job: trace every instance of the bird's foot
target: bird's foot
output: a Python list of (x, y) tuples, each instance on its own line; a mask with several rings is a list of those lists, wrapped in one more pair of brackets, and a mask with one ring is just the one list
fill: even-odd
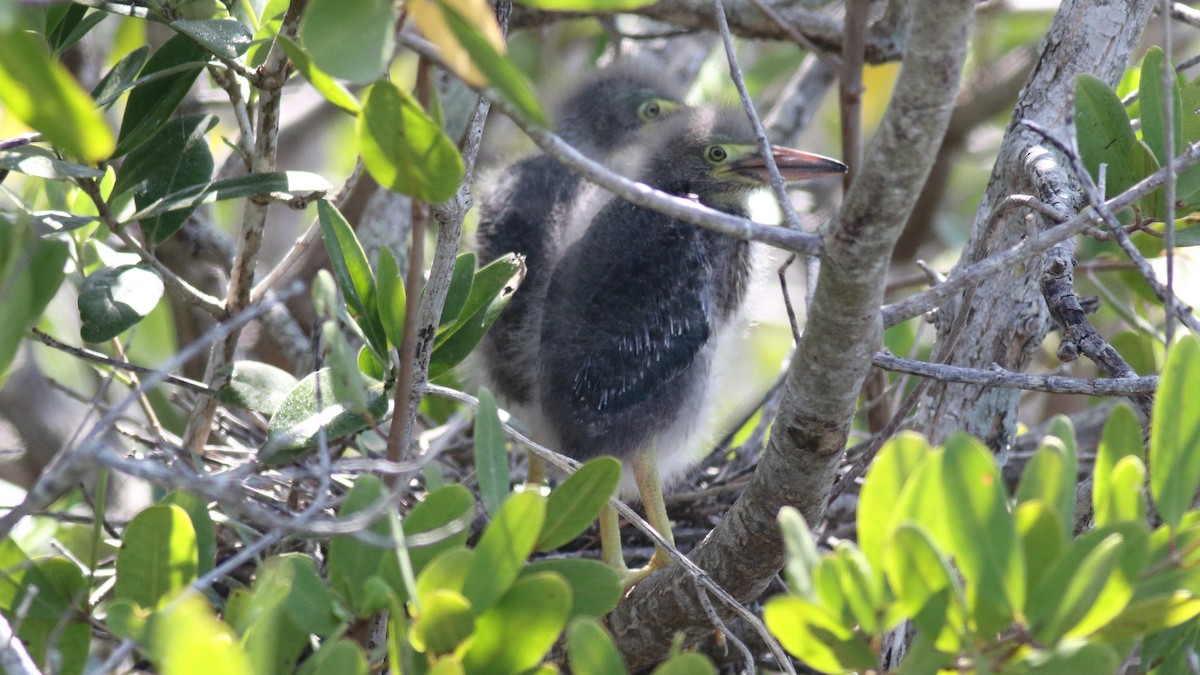
[(623, 592), (627, 592), (634, 586), (656, 571), (670, 566), (673, 562), (669, 556), (657, 549), (646, 566), (632, 570), (628, 569), (623, 563), (617, 571), (621, 578)]

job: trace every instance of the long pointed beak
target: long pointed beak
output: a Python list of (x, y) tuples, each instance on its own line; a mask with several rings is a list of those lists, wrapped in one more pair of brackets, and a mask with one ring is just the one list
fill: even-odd
[[(780, 146), (771, 146), (772, 156), (784, 181), (794, 181), (818, 177), (844, 174), (848, 168), (843, 163), (828, 157)], [(770, 182), (769, 172), (765, 163), (757, 152), (737, 162), (731, 167), (738, 173), (765, 184)]]

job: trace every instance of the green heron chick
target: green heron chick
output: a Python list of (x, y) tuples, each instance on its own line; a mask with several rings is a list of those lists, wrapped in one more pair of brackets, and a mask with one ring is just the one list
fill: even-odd
[[(487, 263), (509, 252), (523, 254), (528, 271), (523, 283), (482, 341), (479, 356), (483, 379), (499, 398), (503, 406), (530, 424), (537, 411), (533, 401), (542, 301), (553, 267), (565, 244), (578, 233), (567, 225), (588, 184), (552, 157), (537, 154), (505, 169), (498, 183), (482, 201), (476, 240), (480, 263)], [(640, 129), (683, 106), (680, 88), (648, 72), (627, 66), (604, 69), (579, 86), (561, 105), (556, 130), (563, 139), (593, 159), (604, 161), (634, 139)], [(530, 474), (540, 474), (533, 461)], [(540, 480), (540, 475), (531, 475), (531, 480)]]
[[(626, 467), (622, 488), (627, 494), (635, 484), (652, 525), (668, 540), (672, 539), (659, 479), (677, 477), (692, 460), (690, 443), (697, 435), (711, 387), (710, 372), (715, 350), (724, 330), (733, 324), (745, 297), (751, 272), (750, 243), (705, 229), (615, 197), (598, 213), (584, 234), (565, 251), (546, 290), (538, 366), (538, 387), (544, 432), (564, 453), (582, 461), (600, 455), (616, 456)], [(752, 126), (739, 113), (696, 110), (682, 113), (646, 132), (657, 142), (647, 144), (638, 179), (653, 187), (730, 214), (746, 216), (748, 194), (770, 182)], [(832, 159), (774, 145), (771, 153), (785, 181), (844, 173), (846, 166)], [(605, 561), (626, 573), (627, 585), (670, 561), (658, 548), (646, 569), (630, 574), (623, 563), (615, 510), (602, 515), (601, 530)]]

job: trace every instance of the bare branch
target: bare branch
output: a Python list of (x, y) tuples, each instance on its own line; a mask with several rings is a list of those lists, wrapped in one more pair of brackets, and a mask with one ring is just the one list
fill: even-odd
[(955, 382), (1060, 394), (1078, 394), (1092, 396), (1128, 396), (1150, 394), (1157, 388), (1159, 376), (1130, 376), (1107, 379), (1088, 379), (1051, 375), (1034, 375), (1012, 372), (996, 366), (991, 369), (982, 369), (930, 363), (898, 357), (885, 353), (879, 353), (873, 359), (874, 364), (886, 370), (910, 374), (946, 382)]

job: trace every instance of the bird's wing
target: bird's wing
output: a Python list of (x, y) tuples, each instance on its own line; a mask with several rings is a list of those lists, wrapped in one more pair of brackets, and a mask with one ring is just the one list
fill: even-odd
[[(569, 448), (573, 443), (590, 447), (589, 454), (608, 453), (626, 456), (668, 419), (692, 392), (691, 378), (707, 375), (707, 363), (701, 355), (710, 338), (705, 250), (690, 225), (672, 222), (663, 215), (625, 205), (607, 208), (584, 237), (562, 259), (550, 284), (543, 326), (540, 358), (543, 408)], [(614, 221), (614, 210), (623, 211), (621, 219)]]

